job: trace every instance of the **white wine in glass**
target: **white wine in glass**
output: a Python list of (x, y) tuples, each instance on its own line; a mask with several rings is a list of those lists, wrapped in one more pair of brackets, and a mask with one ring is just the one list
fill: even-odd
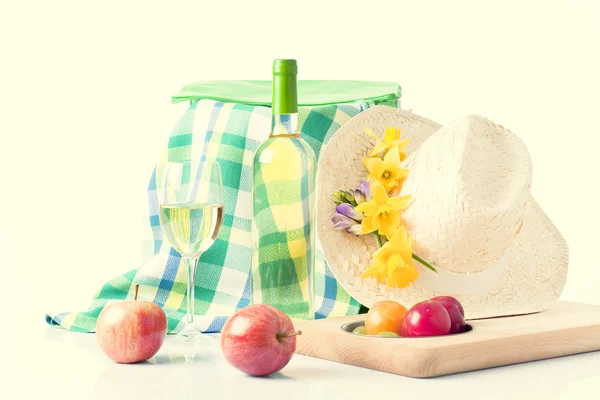
[(159, 196), (160, 210), (159, 215), (162, 232), (174, 250), (180, 254), (186, 265), (188, 281), (186, 297), (186, 320), (183, 329), (177, 334), (188, 342), (205, 337), (198, 328), (194, 325), (195, 285), (196, 268), (201, 254), (209, 248), (217, 238), (222, 222), (224, 214), (223, 194), (221, 172), (218, 163), (203, 162), (197, 165), (184, 161), (166, 163), (164, 167), (161, 191)]
[(163, 232), (170, 243), (175, 250), (185, 257), (196, 257), (210, 247), (214, 242), (220, 229), (223, 217), (223, 204), (188, 203), (181, 204), (160, 205), (160, 218)]

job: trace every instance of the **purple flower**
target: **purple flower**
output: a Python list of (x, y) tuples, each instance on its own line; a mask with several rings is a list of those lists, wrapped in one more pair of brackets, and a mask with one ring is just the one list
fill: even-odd
[(336, 214), (332, 217), (332, 221), (334, 224), (334, 228), (340, 230), (344, 230), (348, 233), (355, 235), (361, 235), (362, 233), (361, 229), (361, 225), (354, 220), (344, 215), (338, 213), (334, 213)]
[(343, 203), (336, 206), (336, 211), (340, 214), (349, 218), (357, 222), (363, 221), (364, 217), (365, 216), (361, 213), (355, 210), (355, 209), (352, 205), (347, 203)]
[(336, 214), (332, 217), (332, 221), (334, 224), (334, 228), (337, 229), (347, 229), (353, 226), (353, 225), (357, 225), (356, 221), (353, 220), (345, 216), (338, 213), (334, 213)]
[(366, 201), (366, 199), (363, 193), (363, 192), (358, 189), (357, 189), (353, 191), (353, 195), (357, 205), (361, 204)]
[(362, 203), (371, 200), (370, 186), (369, 182), (361, 181), (359, 188), (352, 191), (353, 196), (357, 205), (362, 204)]
[(336, 212), (332, 219), (335, 229), (344, 230), (348, 233), (355, 235), (362, 235), (362, 229), (360, 223), (364, 218), (364, 215), (360, 212), (356, 211), (355, 206), (371, 199), (370, 186), (369, 182), (363, 182), (360, 183), (360, 188), (355, 190), (345, 191), (339, 191), (334, 194), (336, 205)]
[(347, 229), (347, 233), (349, 233), (355, 235), (362, 235), (362, 231), (361, 226), (362, 225), (356, 224), (351, 227)]
[(359, 190), (361, 191), (365, 198), (365, 201), (370, 201), (371, 199), (370, 183), (366, 181), (361, 181), (360, 185), (359, 186)]

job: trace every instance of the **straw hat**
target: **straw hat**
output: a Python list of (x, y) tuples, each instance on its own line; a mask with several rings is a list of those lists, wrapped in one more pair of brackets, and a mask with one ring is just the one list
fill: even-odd
[[(537, 312), (546, 308), (559, 297), (566, 280), (568, 260), (568, 250), (565, 240), (531, 196), (531, 161), (523, 142), (508, 130), (482, 117), (470, 116), (441, 127), (436, 123), (406, 111), (378, 105), (360, 114), (339, 129), (322, 152), (319, 163), (317, 183), (317, 224), (318, 235), (328, 266), (346, 291), (364, 305), (369, 306), (380, 300), (394, 300), (408, 307), (418, 302), (440, 295), (453, 295), (463, 303), (467, 318), (480, 318)], [(403, 222), (413, 241), (413, 251), (437, 267), (438, 274), (415, 262), (420, 277), (407, 288), (391, 288), (370, 278), (360, 279), (361, 273), (372, 264), (371, 254), (378, 248), (374, 235), (356, 236), (334, 229), (331, 220), (334, 213), (333, 192), (357, 188), (361, 180), (366, 180), (367, 174), (362, 159), (368, 155), (375, 142), (365, 132), (365, 126), (381, 137), (386, 126), (399, 127), (403, 137), (412, 139), (406, 149), (408, 156), (401, 166), (411, 170), (398, 195), (412, 194), (414, 201), (403, 214)]]

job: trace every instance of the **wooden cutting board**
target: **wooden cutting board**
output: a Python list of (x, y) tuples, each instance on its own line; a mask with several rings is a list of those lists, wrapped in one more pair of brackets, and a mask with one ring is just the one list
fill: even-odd
[(474, 328), (469, 332), (455, 335), (421, 338), (388, 338), (357, 335), (342, 330), (342, 325), (363, 320), (364, 315), (330, 319), (308, 321), (294, 320), (294, 326), (303, 332), (297, 339), (296, 353), (338, 362), (411, 377), (425, 378), (574, 354), (600, 350), (600, 306), (568, 302), (557, 302), (548, 310), (537, 314), (467, 321)]

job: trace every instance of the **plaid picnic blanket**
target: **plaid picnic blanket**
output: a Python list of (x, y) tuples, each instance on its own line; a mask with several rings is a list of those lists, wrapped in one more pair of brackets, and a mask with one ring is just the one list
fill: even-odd
[[(271, 108), (263, 106), (231, 103), (202, 99), (192, 103), (175, 127), (158, 165), (167, 161), (190, 160), (197, 162), (207, 160), (220, 162), (223, 178), (225, 216), (217, 240), (201, 257), (197, 270), (195, 294), (195, 312), (198, 323), (205, 332), (219, 332), (228, 317), (238, 309), (249, 304), (250, 290), (252, 198), (252, 169), (254, 153), (268, 137), (271, 126)], [(148, 188), (149, 220), (147, 241), (154, 255), (143, 265), (109, 281), (94, 296), (91, 306), (87, 311), (54, 313), (46, 315), (46, 322), (72, 331), (93, 332), (100, 312), (110, 300), (132, 298), (136, 285), (139, 285), (139, 299), (152, 301), (163, 307), (167, 316), (169, 333), (174, 333), (181, 329), (185, 318), (186, 268), (179, 254), (163, 240), (158, 217), (159, 208), (156, 185), (160, 180), (155, 167)], [(322, 147), (345, 122), (375, 103), (371, 101), (358, 100), (352, 103), (305, 107), (299, 109), (300, 134), (312, 148), (318, 158)], [(317, 236), (315, 268), (315, 318), (350, 315), (358, 313), (360, 306), (338, 283), (325, 263)], [(396, 101), (378, 103), (396, 106)]]

